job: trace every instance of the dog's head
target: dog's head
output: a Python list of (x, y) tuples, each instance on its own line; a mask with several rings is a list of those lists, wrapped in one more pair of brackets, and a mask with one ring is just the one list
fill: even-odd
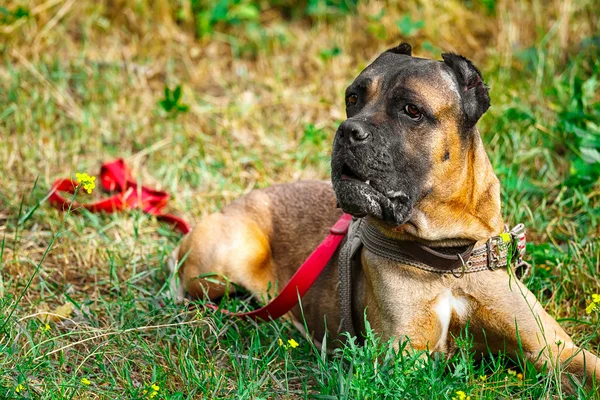
[(337, 130), (332, 151), (332, 180), (338, 203), (344, 211), (357, 216), (372, 215), (393, 226), (402, 225), (410, 219), (416, 205), (440, 185), (454, 185), (453, 179), (464, 156), (461, 152), (469, 141), (470, 136), (476, 134), (475, 124), (490, 106), (490, 100), (479, 70), (466, 58), (455, 54), (442, 54), (443, 61), (412, 57), (410, 45), (404, 43), (381, 54), (375, 61), (362, 71), (346, 91), (346, 106), (347, 118)]

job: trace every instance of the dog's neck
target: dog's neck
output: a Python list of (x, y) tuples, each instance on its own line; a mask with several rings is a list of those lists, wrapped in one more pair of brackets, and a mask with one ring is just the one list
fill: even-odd
[(370, 222), (378, 226), (386, 235), (402, 240), (416, 240), (435, 247), (454, 246), (483, 241), (502, 232), (504, 228), (501, 212), (500, 195), (500, 185), (484, 148), (479, 132), (475, 128), (459, 154), (455, 154), (451, 162), (433, 168), (429, 184), (430, 189), (428, 194), (416, 204), (410, 220), (405, 224), (392, 228), (372, 218)]

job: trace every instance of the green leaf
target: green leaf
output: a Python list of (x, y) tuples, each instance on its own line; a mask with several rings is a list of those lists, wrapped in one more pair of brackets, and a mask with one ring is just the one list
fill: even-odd
[(422, 49), (431, 53), (441, 53), (441, 50), (437, 47), (434, 46), (431, 42), (427, 41), (423, 41), (421, 45)]
[(321, 50), (320, 54), (321, 60), (322, 58), (325, 62), (326, 61), (341, 54), (341, 49), (337, 46), (332, 47), (334, 48), (325, 49)]
[(418, 30), (422, 28), (425, 24), (423, 20), (413, 21), (410, 15), (406, 14), (399, 20), (396, 23), (401, 32), (406, 36), (411, 36), (415, 34)]
[(596, 76), (594, 76), (584, 82), (582, 86), (582, 98), (585, 105), (591, 104), (594, 100), (597, 92), (598, 84), (598, 80)]
[(570, 176), (564, 182), (565, 186), (572, 188), (580, 188), (584, 189), (595, 183), (600, 177), (600, 168), (597, 163), (588, 163), (581, 158), (576, 158), (571, 164), (569, 172), (570, 172)]
[(177, 85), (173, 91), (166, 85), (164, 89), (165, 98), (160, 100), (158, 103), (166, 112), (170, 114), (169, 117), (174, 118), (178, 113), (183, 112), (187, 112), (189, 109), (189, 105), (181, 104), (180, 101), (182, 97), (182, 85)]
[(327, 133), (322, 129), (317, 128), (312, 124), (308, 124), (305, 128), (304, 133), (300, 141), (303, 144), (307, 143), (311, 143), (315, 145), (318, 145), (322, 143), (327, 140)]
[(582, 154), (582, 159), (587, 163), (591, 164), (596, 163), (600, 163), (600, 153), (597, 149), (593, 148), (589, 148), (583, 147), (580, 150)]
[(227, 15), (229, 10), (229, 5), (230, 1), (228, 0), (220, 0), (214, 7), (212, 11), (212, 14), (210, 19), (213, 24), (217, 22), (224, 21), (228, 20), (227, 19)]
[(17, 19), (28, 17), (30, 16), (30, 13), (28, 9), (22, 7), (18, 7), (13, 13), (14, 18)]
[(180, 85), (178, 85), (175, 89), (173, 93), (173, 97), (174, 103), (176, 103), (181, 99), (182, 89)]
[(259, 19), (260, 13), (257, 7), (253, 5), (247, 4), (240, 4), (230, 10), (229, 17), (232, 18), (237, 18), (244, 21), (255, 21)]

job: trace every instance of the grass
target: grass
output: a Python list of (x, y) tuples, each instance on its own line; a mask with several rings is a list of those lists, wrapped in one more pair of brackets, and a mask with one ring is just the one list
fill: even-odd
[[(439, 58), (441, 49), (461, 52), (480, 66), (491, 88), (493, 106), (480, 123), (480, 130), (503, 188), (504, 215), (509, 223), (524, 222), (529, 229), (529, 250), (534, 269), (526, 284), (580, 345), (600, 353), (599, 314), (584, 312), (587, 304), (600, 285), (600, 165), (598, 13), (594, 0), (474, 2), (440, 1), (393, 2), (384, 7), (374, 1), (285, 3), (222, 2), (236, 13), (220, 15), (214, 3), (157, 0), (37, 1), (8, 0), (0, 8), (0, 337), (0, 398), (84, 399), (137, 398), (174, 399), (201, 398), (460, 398), (459, 390), (474, 398), (563, 398), (553, 376), (499, 355), (475, 362), (465, 333), (458, 353), (449, 360), (435, 357), (423, 361), (396, 351), (370, 331), (364, 347), (348, 345), (332, 356), (319, 352), (286, 322), (263, 324), (233, 321), (200, 306), (183, 307), (161, 297), (166, 276), (161, 267), (181, 236), (155, 220), (138, 212), (116, 215), (59, 212), (44, 202), (52, 180), (84, 171), (94, 175), (102, 162), (123, 156), (142, 182), (172, 193), (171, 209), (193, 222), (254, 188), (301, 179), (328, 179), (330, 146), (337, 124), (344, 119), (342, 94), (346, 85), (376, 54), (404, 39), (413, 43), (417, 55)], [(233, 308), (257, 306), (242, 297), (227, 300)], [(277, 340), (294, 338), (301, 345), (295, 349), (280, 347)], [(43, 319), (46, 312), (69, 315)]]

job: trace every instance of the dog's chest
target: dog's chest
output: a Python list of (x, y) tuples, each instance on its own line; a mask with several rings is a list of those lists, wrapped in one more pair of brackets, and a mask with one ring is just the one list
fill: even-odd
[(366, 281), (366, 294), (365, 299), (369, 321), (375, 327), (386, 337), (408, 337), (417, 348), (428, 348), (432, 351), (448, 352), (453, 346), (453, 335), (458, 334), (465, 325), (470, 315), (472, 306), (462, 290), (452, 290), (456, 287), (456, 282), (444, 276), (424, 271), (383, 258), (365, 250), (362, 255), (362, 263)]

